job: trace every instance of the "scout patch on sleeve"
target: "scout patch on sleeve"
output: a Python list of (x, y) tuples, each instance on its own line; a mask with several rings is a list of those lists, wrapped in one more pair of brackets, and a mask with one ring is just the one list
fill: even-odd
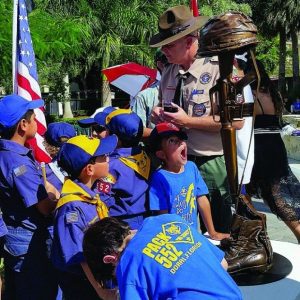
[(193, 107), (193, 115), (198, 116), (202, 116), (204, 115), (206, 111), (206, 107), (204, 103), (199, 103), (201, 104), (195, 104)]
[(208, 72), (203, 73), (201, 74), (199, 79), (202, 84), (206, 84), (210, 82), (212, 78), (212, 75)]
[(25, 165), (22, 165), (18, 167), (13, 169), (13, 171), (15, 175), (16, 177), (17, 175), (17, 177), (22, 175), (26, 173), (27, 171), (27, 169)]
[(79, 212), (73, 211), (66, 213), (65, 218), (65, 220), (67, 224), (72, 223), (78, 222), (79, 218), (78, 213)]

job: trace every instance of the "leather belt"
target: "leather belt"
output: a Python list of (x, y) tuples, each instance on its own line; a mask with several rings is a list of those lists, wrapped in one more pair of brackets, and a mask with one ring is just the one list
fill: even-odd
[(244, 117), (248, 117), (253, 116), (254, 108), (254, 103), (243, 103), (245, 104), (233, 105), (229, 105), (228, 108), (229, 118), (230, 120), (235, 119), (241, 119)]

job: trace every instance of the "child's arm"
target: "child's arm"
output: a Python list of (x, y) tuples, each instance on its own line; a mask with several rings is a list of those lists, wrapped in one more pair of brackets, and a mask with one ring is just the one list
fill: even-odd
[(98, 296), (102, 299), (105, 300), (116, 300), (118, 299), (117, 294), (117, 289), (105, 289), (101, 287), (94, 277), (89, 267), (86, 262), (82, 262), (81, 265), (84, 272), (89, 281), (96, 291)]
[(228, 264), (225, 258), (223, 258), (221, 262), (222, 267), (227, 271), (228, 267)]
[(211, 209), (209, 201), (207, 197), (205, 196), (201, 196), (197, 198), (197, 200), (199, 211), (201, 215), (205, 225), (210, 237), (211, 238), (215, 240), (221, 240), (230, 236), (229, 234), (222, 233), (215, 231), (211, 213)]
[(50, 183), (47, 180), (46, 183), (45, 187), (48, 194), (48, 198), (46, 198), (40, 201), (36, 204), (36, 206), (40, 213), (44, 215), (48, 215), (53, 212), (56, 206), (58, 200), (60, 196), (60, 194), (56, 188)]

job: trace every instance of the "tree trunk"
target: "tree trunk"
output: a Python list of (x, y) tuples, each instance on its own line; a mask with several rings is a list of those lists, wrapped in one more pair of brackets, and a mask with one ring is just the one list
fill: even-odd
[(286, 32), (285, 28), (282, 28), (280, 31), (280, 38), (279, 65), (279, 73), (278, 84), (278, 88), (280, 92), (284, 98), (286, 97), (286, 93), (285, 74), (285, 69), (286, 63), (285, 65), (286, 55)]
[(74, 117), (71, 109), (70, 94), (69, 82), (69, 78), (68, 73), (64, 78), (65, 87), (64, 102), (64, 111), (63, 118), (72, 118)]
[(112, 105), (111, 98), (111, 93), (109, 83), (107, 80), (103, 79), (102, 80), (102, 106), (110, 106)]
[[(101, 83), (100, 81), (101, 89), (101, 100), (102, 106), (110, 106), (112, 105), (111, 98), (111, 93), (109, 83), (106, 79), (104, 75), (102, 73), (101, 75)], [(99, 66), (101, 70), (105, 68), (107, 66), (104, 66), (103, 61), (101, 61)]]
[(300, 84), (299, 67), (299, 53), (298, 40), (297, 31), (295, 28), (291, 33), (292, 46), (293, 60), (292, 65), (293, 63), (293, 86), (294, 88)]

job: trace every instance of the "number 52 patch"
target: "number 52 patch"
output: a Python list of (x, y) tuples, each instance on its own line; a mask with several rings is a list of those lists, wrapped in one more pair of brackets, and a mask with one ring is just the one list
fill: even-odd
[(97, 190), (100, 192), (105, 193), (107, 194), (111, 192), (111, 184), (106, 182), (104, 182), (100, 180), (97, 183)]

